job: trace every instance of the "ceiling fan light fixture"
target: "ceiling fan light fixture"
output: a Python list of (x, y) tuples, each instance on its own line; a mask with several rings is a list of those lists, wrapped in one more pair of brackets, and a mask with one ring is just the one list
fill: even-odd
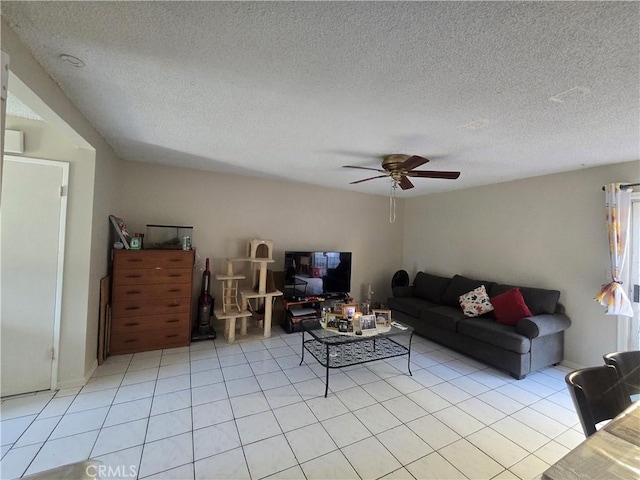
[(383, 156), (383, 160), (381, 164), (381, 169), (367, 167), (344, 165), (343, 168), (349, 168), (375, 171), (382, 174), (375, 176), (352, 182), (349, 184), (356, 184), (380, 178), (389, 178), (391, 181), (391, 192), (389, 197), (390, 207), (390, 223), (394, 223), (396, 216), (396, 191), (399, 186), (403, 190), (415, 188), (409, 177), (422, 178), (449, 179), (457, 179), (461, 172), (445, 171), (414, 170), (418, 167), (429, 162), (429, 159), (416, 155), (393, 154)]

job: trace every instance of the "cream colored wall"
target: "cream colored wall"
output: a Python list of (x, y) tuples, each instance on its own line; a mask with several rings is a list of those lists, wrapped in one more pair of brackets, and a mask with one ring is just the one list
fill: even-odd
[[(390, 278), (401, 263), (402, 229), (403, 221), (401, 212), (393, 225), (388, 222), (388, 198), (310, 186), (248, 177), (132, 162), (124, 162), (120, 177), (122, 192), (119, 214), (125, 218), (131, 232), (145, 232), (147, 224), (194, 225), (194, 245), (197, 249), (198, 265), (195, 284), (200, 288), (200, 277), (205, 257), (211, 257), (213, 273), (223, 273), (226, 267), (224, 261), (227, 257), (244, 256), (247, 240), (254, 238), (272, 239), (274, 243), (274, 270), (283, 270), (283, 251), (294, 249), (353, 251), (352, 295), (358, 299), (363, 297), (363, 284), (371, 282), (375, 292), (373, 300), (385, 301), (390, 293)], [(219, 282), (212, 283), (219, 299)]]
[[(114, 210), (113, 206), (118, 195), (116, 173), (120, 161), (109, 146), (93, 128), (36, 61), (2, 18), (2, 50), (10, 54), (10, 70), (37, 98), (39, 105), (32, 105), (33, 99), (21, 99), (55, 126), (55, 130), (34, 128), (31, 133), (26, 134), (26, 150), (24, 155), (71, 162), (65, 257), (65, 275), (63, 281), (63, 298), (61, 326), (61, 343), (58, 375), (59, 387), (81, 385), (96, 365), (97, 351), (97, 332), (99, 301), (99, 280), (106, 274), (109, 243), (107, 213)], [(73, 138), (73, 143), (90, 147), (83, 149), (71, 147), (61, 137)], [(19, 85), (9, 80), (9, 91)], [(12, 128), (8, 121), (7, 128)]]
[(616, 349), (616, 318), (603, 315), (605, 310), (592, 299), (602, 284), (606, 282), (609, 262), (607, 238), (604, 225), (604, 194), (601, 189), (602, 185), (617, 181), (640, 182), (640, 161), (605, 166), (428, 196), (406, 200), (403, 263), (412, 276), (419, 270), (446, 275), (458, 274), (519, 285), (557, 289), (561, 291), (561, 299), (573, 323), (565, 337), (565, 361), (574, 365), (586, 366), (600, 364), (603, 354)]
[(85, 375), (95, 368), (97, 360), (97, 352), (99, 323), (98, 319), (99, 311), (100, 291), (99, 287), (101, 278), (108, 274), (111, 249), (111, 225), (108, 218), (116, 209), (119, 193), (119, 167), (124, 162), (117, 157), (106, 143), (102, 142), (96, 149), (95, 172), (92, 204), (93, 208), (93, 215), (91, 225), (91, 230), (84, 239), (90, 247), (89, 257), (90, 261), (88, 298), (86, 300), (88, 307), (87, 329), (85, 339), (85, 348), (84, 365)]

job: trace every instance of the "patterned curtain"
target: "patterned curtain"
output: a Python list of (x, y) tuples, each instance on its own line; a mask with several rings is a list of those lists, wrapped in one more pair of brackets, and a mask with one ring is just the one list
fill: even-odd
[(620, 189), (620, 183), (605, 185), (606, 203), (606, 221), (609, 243), (611, 266), (612, 281), (604, 285), (594, 299), (606, 308), (606, 315), (620, 315), (633, 317), (632, 307), (621, 281), (622, 271), (627, 251), (627, 237), (630, 220), (630, 203), (631, 193)]

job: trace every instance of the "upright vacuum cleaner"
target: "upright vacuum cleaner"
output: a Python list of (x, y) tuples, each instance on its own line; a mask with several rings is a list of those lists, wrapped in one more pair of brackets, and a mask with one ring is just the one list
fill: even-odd
[(210, 291), (211, 275), (209, 267), (209, 258), (206, 258), (205, 267), (202, 277), (202, 287), (200, 296), (198, 302), (198, 323), (192, 334), (192, 341), (212, 339), (216, 339), (216, 333), (210, 322), (213, 315), (214, 305), (214, 298), (211, 296)]

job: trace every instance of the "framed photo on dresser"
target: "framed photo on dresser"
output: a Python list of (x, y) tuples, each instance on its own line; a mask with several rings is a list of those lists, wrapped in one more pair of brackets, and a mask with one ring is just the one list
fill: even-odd
[(124, 219), (117, 217), (113, 215), (110, 215), (109, 218), (112, 224), (117, 235), (119, 241), (123, 244), (125, 249), (130, 249), (130, 236)]

